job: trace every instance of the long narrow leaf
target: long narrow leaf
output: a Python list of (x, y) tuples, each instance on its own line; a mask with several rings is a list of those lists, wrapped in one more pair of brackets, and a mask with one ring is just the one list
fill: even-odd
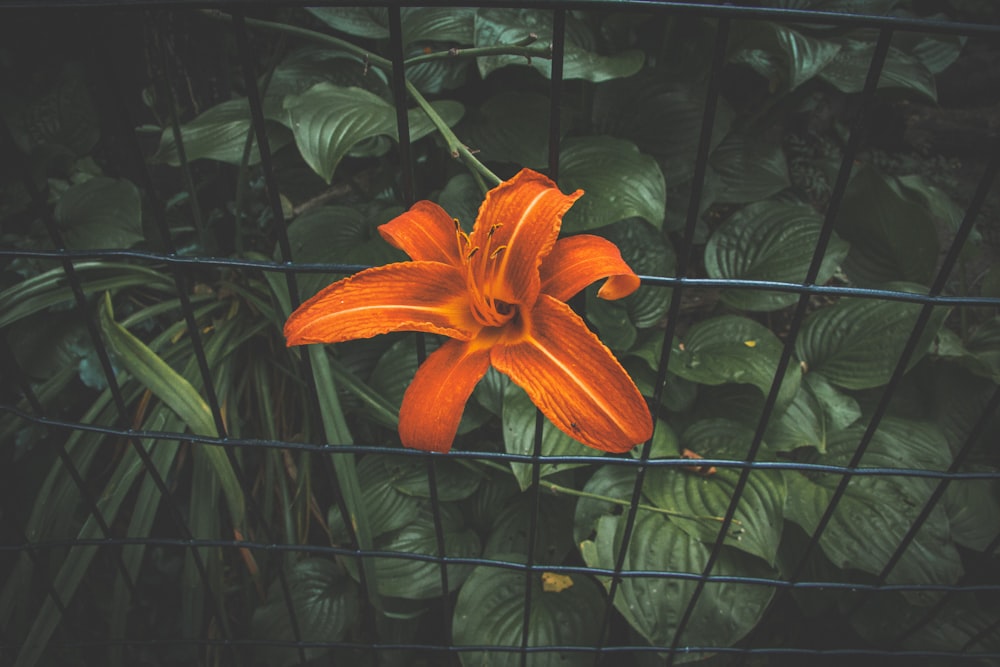
[[(110, 295), (106, 293), (104, 305), (99, 309), (101, 329), (118, 363), (127, 370), (141, 383), (179, 415), (195, 434), (217, 437), (218, 433), (209, 407), (194, 387), (143, 343), (114, 320)], [(209, 460), (221, 484), (234, 526), (242, 530), (244, 514), (244, 496), (234, 471), (223, 449), (211, 445), (199, 448)]]

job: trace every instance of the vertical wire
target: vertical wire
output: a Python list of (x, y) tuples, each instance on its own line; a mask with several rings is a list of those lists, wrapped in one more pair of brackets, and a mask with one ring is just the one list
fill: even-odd
[[(207, 597), (213, 613), (219, 621), (224, 636), (227, 640), (231, 638), (227, 617), (223, 611), (224, 606), (214, 593), (206, 566), (198, 550), (194, 545), (195, 539), (178, 505), (165, 481), (156, 468), (149, 454), (136, 436), (132, 434), (133, 428), (129, 426), (128, 409), (106, 347), (92, 313), (80, 280), (72, 261), (67, 257), (61, 261), (76, 304), (80, 310), (90, 337), (94, 344), (102, 370), (106, 378), (120, 421), (128, 426), (124, 427), (125, 437), (138, 456), (146, 472), (160, 493), (168, 512), (185, 539), (191, 541), (190, 552), (199, 576), (210, 593)], [(43, 221), (54, 246), (60, 251), (66, 251), (65, 242), (52, 215), (45, 209), (43, 216)], [(228, 650), (235, 657), (235, 648), (227, 643)]]
[[(832, 236), (840, 203), (848, 182), (854, 157), (864, 133), (864, 125), (871, 107), (877, 85), (891, 41), (891, 30), (882, 30), (879, 35), (865, 82), (862, 107), (848, 141), (838, 177), (825, 218), (808, 270), (802, 284), (808, 286), (815, 283), (829, 242)], [(720, 529), (705, 566), (675, 631), (666, 665), (672, 665), (683, 634), (724, 546), (725, 538), (753, 469), (750, 465), (742, 468)], [(746, 462), (753, 464), (757, 456), (795, 347), (795, 343), (805, 317), (809, 298), (806, 292), (799, 297), (768, 394), (746, 456)]]
[[(398, 5), (388, 7), (390, 51), (390, 56), (392, 63), (391, 82), (397, 125), (399, 158), (404, 205), (408, 208), (413, 205), (416, 197), (415, 192), (412, 149), (408, 119), (405, 68), (405, 59), (401, 11)], [(427, 453), (425, 462), (436, 546), (438, 554), (441, 589), (442, 621), (442, 638), (451, 637), (452, 610), (449, 595), (450, 588), (447, 561), (447, 550), (442, 519), (437, 476), (437, 454)], [(418, 368), (426, 360), (426, 341), (423, 333), (417, 332), (414, 337)]]
[(701, 122), (698, 145), (686, 217), (682, 246), (677, 255), (677, 276), (680, 280), (671, 292), (667, 316), (667, 324), (664, 332), (652, 399), (654, 434), (644, 444), (636, 471), (636, 477), (624, 527), (620, 550), (616, 559), (610, 583), (601, 626), (602, 630), (593, 664), (597, 667), (608, 634), (605, 630), (609, 627), (613, 607), (638, 513), (645, 476), (657, 425), (656, 412), (661, 403), (666, 383), (673, 338), (676, 331), (684, 287), (684, 281), (692, 261), (695, 231), (698, 222), (701, 198), (708, 165), (709, 150), (720, 91), (722, 69), (725, 63), (730, 27), (730, 19), (723, 17), (718, 19), (712, 62), (706, 89), (706, 101)]
[[(529, 519), (525, 568), (524, 597), (521, 632), (520, 667), (527, 667), (535, 576), (535, 557), (541, 498), (540, 489), (540, 473), (545, 417), (536, 407), (531, 468), (530, 504), (531, 508)], [(560, 95), (562, 86), (565, 45), (566, 9), (555, 9), (553, 13), (552, 54), (549, 91), (550, 107), (548, 153), (549, 176), (554, 180), (558, 179), (559, 163), (560, 111)]]
[[(262, 102), (256, 79), (255, 66), (249, 44), (244, 15), (240, 12), (233, 12), (233, 26), (238, 52), (241, 58), (245, 85), (260, 158), (260, 165), (263, 175), (269, 204), (274, 220), (282, 262), (287, 266), (293, 266), (291, 247), (283, 212), (264, 119)], [(321, 463), (334, 486), (336, 503), (349, 536), (353, 550), (360, 555), (360, 545), (342, 492), (338, 484), (332, 462), (328, 456), (321, 456)], [(378, 633), (374, 609), (368, 596), (366, 569), (364, 559), (359, 557), (358, 564), (359, 588), (364, 607), (369, 613), (364, 615), (362, 623), (368, 623), (370, 633)], [(322, 411), (309, 354), (300, 355), (306, 387), (313, 410), (318, 415)], [(285, 271), (285, 275), (290, 304), (293, 309), (301, 303), (294, 271)]]
[[(891, 377), (883, 392), (854, 454), (846, 466), (846, 470), (815, 530), (792, 576), (794, 581), (804, 568), (808, 558), (831, 519), (853, 476), (852, 472), (860, 463), (888, 407), (916, 349), (921, 335), (930, 319), (934, 306), (930, 300), (924, 302), (918, 315)], [(975, 215), (965, 217), (927, 295), (928, 299), (938, 296), (944, 288), (951, 271), (959, 256), (962, 247), (973, 227)], [(880, 34), (880, 46), (883, 36), (890, 30), (886, 29)], [(995, 173), (995, 158), (990, 172)]]
[[(975, 220), (985, 200), (1000, 165), (1000, 151), (995, 151), (981, 179), (958, 232), (952, 243), (946, 263), (950, 260), (953, 265), (972, 229)], [(948, 478), (940, 480), (883, 568), (876, 578), (876, 583), (880, 585), (885, 582), (916, 536), (944, 494), (952, 480)], [(958, 471), (972, 452), (980, 435), (1000, 402), (1000, 387), (993, 395), (970, 435), (949, 466), (946, 472), (953, 473)], [(871, 592), (862, 595), (857, 602), (845, 615), (852, 616), (871, 598)], [(945, 273), (945, 265), (942, 265), (942, 273)], [(946, 273), (950, 273), (950, 265)]]
[[(98, 50), (102, 60), (101, 72), (116, 79), (111, 88), (118, 98), (117, 109), (121, 125), (127, 129), (122, 135), (130, 153), (133, 164), (133, 172), (140, 182), (148, 201), (167, 256), (178, 257), (165, 214), (165, 206), (151, 177), (136, 136), (131, 129), (139, 124), (130, 121), (127, 102), (121, 94), (121, 85), (115, 60), (103, 44), (99, 42)], [(188, 283), (182, 267), (174, 265), (172, 270), (182, 311), (206, 394), (206, 398), (220, 439), (224, 442), (228, 439), (228, 433), (206, 355), (200, 330), (195, 319), (188, 291)], [(259, 529), (268, 541), (272, 540), (264, 513), (254, 498), (253, 490), (239, 459), (231, 448), (221, 445), (244, 494), (249, 516), (257, 519)], [(296, 642), (301, 642), (300, 628), (283, 564), (285, 552), (277, 551), (277, 576), (289, 617), (292, 633)], [(182, 165), (186, 165), (184, 142), (178, 121), (173, 124), (173, 137)], [(163, 67), (169, 82), (171, 67), (164, 51)], [(303, 646), (298, 645), (299, 663), (307, 662)], [(192, 181), (189, 197), (195, 197)], [(168, 82), (164, 87), (170, 88)]]

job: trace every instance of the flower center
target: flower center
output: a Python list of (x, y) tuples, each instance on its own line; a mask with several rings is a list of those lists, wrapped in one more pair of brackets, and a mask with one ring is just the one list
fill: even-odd
[(504, 301), (496, 297), (502, 286), (498, 274), (499, 258), (506, 249), (507, 245), (493, 245), (493, 235), (501, 225), (497, 223), (491, 227), (484, 247), (472, 246), (470, 237), (461, 228), (456, 218), (456, 234), (460, 254), (466, 267), (466, 283), (469, 294), (470, 309), (475, 319), (485, 327), (501, 327), (511, 320), (517, 312), (516, 305)]

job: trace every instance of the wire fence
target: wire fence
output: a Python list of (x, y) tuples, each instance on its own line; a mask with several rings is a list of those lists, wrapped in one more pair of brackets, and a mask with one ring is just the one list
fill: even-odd
[[(15, 278), (19, 262), (59, 267), (58, 285), (83, 323), (107, 397), (95, 412), (54, 405), (46, 385), (29, 376), (7, 336), (3, 344), (5, 485), (0, 565), (42, 597), (20, 610), (15, 586), (4, 587), (0, 648), (3, 664), (83, 664), (95, 660), (169, 665), (194, 655), (207, 664), (255, 664), (265, 650), (288, 649), (283, 665), (358, 660), (362, 664), (545, 664), (559, 656), (570, 664), (615, 664), (622, 659), (667, 665), (715, 656), (716, 664), (780, 664), (805, 660), (996, 664), (1000, 659), (1000, 582), (996, 577), (1000, 524), (979, 526), (989, 537), (967, 556), (968, 572), (952, 581), (911, 583), (892, 577), (901, 560), (924, 548), (927, 522), (944, 511), (949, 487), (1000, 482), (995, 463), (999, 387), (967, 410), (975, 412), (943, 465), (902, 467), (870, 454), (908, 372), (927, 349), (927, 331), (937, 332), (944, 307), (957, 313), (996, 312), (1000, 297), (955, 291), (955, 270), (966, 248), (996, 237), (996, 210), (984, 214), (1000, 159), (995, 130), (978, 137), (989, 148), (924, 293), (819, 280), (845, 197), (874, 120), (880, 82), (899, 34), (953, 35), (997, 44), (1000, 26), (922, 17), (671, 2), (489, 2), (482, 5), (544, 10), (553, 16), (552, 65), (548, 80), (548, 175), (560, 175), (561, 108), (567, 103), (563, 67), (567, 16), (579, 11), (638, 13), (659, 21), (697, 17), (714, 25), (683, 222), (675, 230), (677, 262), (673, 275), (641, 275), (643, 286), (671, 290), (646, 399), (657, 411), (665, 403), (687, 299), (705, 289), (794, 295), (781, 330), (780, 347), (743, 455), (699, 459), (698, 466), (734, 472), (731, 490), (697, 568), (645, 569), (632, 556), (650, 474), (690, 469), (690, 459), (656, 456), (653, 439), (621, 458), (543, 453), (544, 419), (536, 412), (532, 452), (453, 450), (446, 457), (346, 438), (337, 442), (324, 381), (332, 372), (317, 355), (297, 356), (306, 420), (325, 425), (326, 440), (300, 441), (235, 428), (230, 396), (221, 395), (198, 285), (236, 271), (266, 277), (293, 309), (301, 301), (300, 283), (319, 275), (352, 275), (367, 265), (299, 261), (285, 221), (289, 216), (265, 109), (266, 67), (283, 53), (285, 35), (269, 42), (258, 34), (255, 16), (300, 9), (300, 3), (213, 2), (206, 12), (187, 2), (2, 2), (0, 10), (4, 31), (29, 41), (49, 29), (73, 34), (72, 45), (94, 66), (104, 142), (142, 193), (145, 234), (158, 240), (147, 248), (72, 249), (34, 166), (8, 128), (3, 139), (4, 170), (21, 175), (31, 218), (43, 221), (48, 247), (3, 243), (5, 309), (10, 317), (41, 289), (38, 276)], [(696, 253), (727, 68), (733, 50), (734, 28), (747, 22), (769, 22), (813, 32), (867, 30), (874, 35), (863, 83), (852, 97), (847, 131), (803, 281), (706, 278)], [(769, 427), (784, 408), (783, 380), (799, 363), (795, 349), (817, 300), (847, 298), (918, 305), (885, 385), (867, 396), (865, 419), (842, 462), (764, 456)], [(147, 118), (136, 97), (134, 61), (146, 58), (152, 69), (151, 96), (177, 110), (176, 92), (194, 85), (194, 98), (214, 87), (243, 91), (259, 156), (258, 173), (276, 254), (190, 253), (176, 242), (177, 204), (167, 196), (176, 186), (197, 229), (210, 225), (199, 207), (217, 174), (185, 156), (185, 136), (175, 113), (162, 124), (176, 146), (176, 168), (151, 167), (138, 128)], [(101, 263), (152, 269), (172, 281), (157, 292), (183, 315), (183, 325), (167, 337), (187, 339), (189, 356), (169, 360), (175, 368), (186, 367), (208, 410), (201, 431), (166, 414), (158, 423), (145, 420), (150, 401), (124, 384), (97, 298), (117, 284)], [(525, 562), (451, 551), (439, 479), (448, 462), (528, 466)], [(544, 465), (625, 470), (622, 508), (610, 558), (600, 566), (573, 556), (555, 564), (541, 556), (546, 491)], [(734, 574), (726, 553), (742, 522), (737, 516), (760, 471), (833, 479), (809, 529), (779, 566)], [(858, 479), (924, 480), (929, 490), (876, 572), (834, 577), (816, 563), (833, 553), (822, 540)], [(426, 474), (433, 554), (376, 548), (355, 520), (350, 477), (357, 456), (395, 456)], [(449, 635), (457, 601), (454, 593), (460, 565), (524, 575), (516, 643), (507, 645), (458, 643)], [(313, 619), (303, 617), (289, 563), (306, 556), (352, 563), (360, 602), (345, 639), (314, 641)], [(329, 522), (343, 527), (344, 540), (289, 541), (281, 530), (272, 533), (273, 501), (258, 489), (282, 475), (253, 471), (256, 455), (281, 452), (288, 466), (326, 481), (304, 482), (298, 492), (321, 494), (317, 506), (333, 508)], [(600, 580), (604, 587), (587, 645), (530, 641), (541, 573)], [(439, 596), (427, 603), (444, 625), (400, 635), (387, 626), (367, 579), (378, 569), (378, 563), (423, 562), (436, 566)], [(924, 598), (890, 641), (845, 644), (799, 620), (794, 638), (781, 631), (793, 599), (837, 599), (824, 618), (875, 620), (889, 595)], [(412, 148), (401, 10), (429, 3), (396, 2), (387, 6), (390, 78), (398, 129), (399, 196), (407, 206), (426, 194)], [(688, 641), (691, 626), (706, 623), (699, 600), (728, 584), (735, 606), (744, 591), (766, 589), (769, 601), (752, 631), (725, 646)], [(150, 532), (136, 535), (108, 501), (113, 492), (93, 481), (112, 475), (90, 467), (101, 448), (132, 458), (154, 497)], [(177, 490), (193, 483), (164, 458), (169, 443), (201, 458), (191, 477), (227, 468), (245, 505), (245, 525), (220, 505), (214, 521), (195, 514)], [(81, 599), (125, 586), (127, 600), (190, 585), (200, 586), (205, 620), (190, 627), (166, 626), (153, 609), (116, 609)], [(629, 581), (663, 580), (663, 591), (685, 591), (665, 641), (647, 641), (625, 626), (622, 595), (638, 605)], [(22, 479), (37, 479), (39, 465), (59, 466), (79, 502), (75, 516), (49, 519), (64, 529), (39, 531), (31, 522), (25, 498), (59, 493), (59, 487), (23, 488)], [(255, 636), (240, 615), (269, 584), (254, 567), (266, 561), (287, 630), (283, 638)], [(137, 615), (123, 635), (80, 616), (94, 605), (108, 615)], [(949, 647), (912, 641), (947, 626), (965, 639)], [(142, 563), (180, 553), (187, 579)], [(976, 602), (971, 617), (955, 618), (951, 604), (972, 597)], [(423, 362), (428, 340), (418, 339), (411, 356)], [(237, 66), (217, 65), (230, 45)], [(141, 495), (121, 496), (139, 512)], [(232, 575), (233, 563), (245, 563), (247, 575)], [(392, 611), (401, 618), (414, 611), (406, 606)], [(190, 76), (202, 66), (211, 76)]]

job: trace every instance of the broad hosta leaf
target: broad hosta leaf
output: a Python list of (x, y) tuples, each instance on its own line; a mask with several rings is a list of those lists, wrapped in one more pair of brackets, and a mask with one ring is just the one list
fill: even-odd
[[(217, 437), (218, 433), (209, 407), (195, 388), (140, 340), (115, 321), (111, 305), (110, 293), (106, 293), (103, 307), (99, 308), (99, 321), (102, 332), (117, 363), (173, 410), (195, 434)], [(233, 524), (237, 529), (241, 529), (244, 516), (244, 494), (231, 464), (223, 448), (211, 445), (200, 445), (195, 451), (208, 459), (221, 486)]]
[[(548, 97), (530, 92), (504, 91), (484, 102), (477, 112), (471, 112), (456, 130), (457, 135), (469, 146), (478, 150), (478, 157), (484, 161), (508, 162), (536, 169), (546, 168), (548, 164), (549, 141), (548, 136), (550, 103)], [(563, 135), (568, 127), (568, 122), (563, 122), (560, 126)], [(569, 121), (568, 113), (564, 113), (564, 121)]]
[[(665, 315), (669, 305), (670, 289), (657, 286), (640, 286), (638, 290), (624, 299), (607, 300), (597, 297), (599, 283), (586, 290), (586, 318), (597, 327), (605, 344), (616, 350), (629, 350), (637, 340), (638, 328), (655, 327)], [(640, 218), (621, 221), (603, 229), (599, 233), (617, 245), (624, 259), (635, 272), (641, 275), (668, 276), (674, 275), (675, 255), (672, 247), (659, 231)]]
[[(415, 600), (434, 598), (441, 596), (441, 565), (435, 562), (387, 556), (369, 559), (369, 563), (373, 563), (380, 595)], [(420, 514), (411, 522), (402, 528), (385, 534), (375, 539), (374, 548), (378, 551), (439, 556), (433, 517), (429, 508), (422, 508)], [(472, 558), (480, 555), (480, 543), (476, 533), (463, 524), (461, 513), (451, 504), (440, 504), (440, 510), (446, 556)], [(471, 570), (471, 565), (449, 565), (448, 570), (448, 583), (450, 591), (459, 588)], [(356, 562), (345, 561), (352, 577), (357, 578)]]
[[(525, 574), (521, 571), (480, 566), (470, 575), (458, 597), (454, 612), (452, 642), (455, 646), (472, 645), (518, 647), (523, 642), (524, 608), (527, 590)], [(600, 614), (594, 612), (604, 604), (599, 588), (586, 576), (573, 574), (562, 590), (546, 590), (543, 586), (544, 573), (535, 572), (532, 581), (530, 615), (527, 646), (532, 647), (555, 646), (593, 646), (600, 634)], [(593, 663), (591, 652), (529, 652), (526, 664), (535, 667), (580, 667)], [(515, 667), (522, 664), (520, 653), (508, 651), (482, 652), (461, 651), (459, 655), (463, 666)], [(517, 561), (518, 555), (501, 555), (495, 558)]]
[[(933, 490), (934, 482), (923, 478), (886, 475), (856, 475), (851, 480), (819, 542), (825, 554), (837, 567), (880, 574)], [(947, 467), (949, 459), (947, 444), (938, 430), (929, 424), (886, 418), (880, 424), (860, 464), (865, 467), (942, 470)], [(956, 550), (949, 536), (948, 518), (943, 506), (938, 504), (888, 577), (888, 583), (942, 584), (955, 582), (962, 570)], [(785, 473), (788, 491), (785, 515), (810, 534), (814, 532), (840, 480), (840, 475), (828, 473), (803, 473), (791, 471)], [(828, 453), (817, 460), (821, 464), (844, 465), (849, 462), (865, 429), (859, 424), (829, 436)], [(928, 592), (910, 594), (915, 600), (928, 599)]]
[[(631, 626), (653, 645), (670, 645), (682, 616), (697, 585), (695, 580), (669, 577), (671, 573), (701, 574), (707, 564), (710, 547), (679, 528), (676, 522), (652, 513), (639, 513), (624, 563), (624, 571), (637, 570), (663, 572), (663, 577), (630, 577), (621, 580), (614, 604)], [(766, 586), (711, 582), (705, 585), (681, 640), (682, 645), (705, 646), (730, 646), (756, 626), (775, 590)], [(624, 521), (624, 517), (604, 516), (598, 521), (596, 539), (580, 545), (584, 559), (590, 567), (611, 568), (615, 567)], [(713, 575), (768, 576), (768, 571), (759, 560), (742, 552), (724, 547), (712, 570)]]
[[(820, 73), (821, 78), (845, 93), (861, 93), (874, 54), (875, 42), (847, 39), (840, 42), (842, 47), (831, 62)], [(936, 102), (936, 88), (933, 74), (917, 59), (896, 48), (890, 47), (889, 52), (878, 82), (878, 89), (897, 89), (915, 92), (932, 103)]]
[(141, 198), (138, 190), (130, 181), (101, 177), (96, 177), (67, 189), (56, 206), (54, 214), (68, 248), (74, 250), (102, 248), (127, 248), (143, 240), (141, 217)]
[[(585, 484), (583, 491), (588, 495), (582, 497), (577, 501), (573, 524), (573, 533), (574, 543), (578, 545), (585, 541), (593, 540), (601, 517), (614, 514), (619, 506), (599, 498), (609, 498), (629, 502), (632, 496), (636, 478), (636, 472), (634, 468), (622, 466), (600, 466)], [(640, 509), (640, 515), (646, 513)], [(676, 456), (676, 448), (672, 455)]]
[[(780, 541), (786, 492), (781, 472), (757, 470), (751, 473), (744, 488), (734, 517), (736, 521), (726, 536), (725, 544), (761, 558), (773, 566)], [(655, 468), (649, 471), (643, 491), (654, 505), (698, 517), (723, 517), (728, 509), (741, 469), (719, 467), (714, 474), (704, 475), (676, 468)], [(682, 446), (706, 458), (744, 460), (753, 437), (753, 430), (728, 420), (712, 419), (697, 422), (685, 431), (681, 438)], [(675, 525), (694, 537), (710, 544), (717, 539), (721, 522), (716, 521), (673, 518)]]
[(442, 6), (440, 7), (405, 7), (401, 9), (401, 20), (404, 43), (408, 44), (420, 41), (447, 42), (470, 46), (474, 40), (474, 24), (476, 9), (467, 7)]
[[(762, 52), (779, 61), (777, 73), (781, 81), (772, 81), (772, 90), (780, 86), (790, 91), (817, 75), (835, 59), (841, 47), (838, 43), (806, 35), (791, 28), (770, 22), (755, 21), (736, 24), (731, 42), (730, 57), (752, 66), (760, 59), (743, 57), (743, 54)], [(761, 75), (770, 79), (774, 73), (767, 67), (757, 69)]]
[[(404, 255), (385, 242), (377, 232), (377, 225), (385, 215), (377, 216), (373, 219), (358, 209), (344, 206), (326, 206), (313, 209), (296, 218), (288, 228), (292, 256), (297, 263), (316, 263), (372, 265), (380, 265), (405, 259)], [(344, 277), (340, 274), (304, 273), (297, 276), (301, 299), (308, 299), (325, 286)], [(280, 262), (280, 249), (276, 249), (274, 259)]]
[(852, 245), (843, 267), (852, 281), (865, 286), (900, 280), (928, 285), (933, 277), (940, 249), (934, 220), (924, 203), (891, 177), (882, 176), (872, 167), (863, 167), (853, 175), (842, 202), (836, 222), (837, 233)]
[[(406, 493), (396, 488), (386, 469), (385, 456), (371, 455), (362, 459), (357, 466), (358, 483), (362, 491), (361, 501), (366, 508), (372, 538), (378, 538), (387, 533), (401, 529), (416, 520), (425, 503), (413, 494)], [(331, 532), (337, 540), (347, 541), (349, 535), (343, 521), (341, 513), (334, 505), (328, 513), (328, 522)], [(419, 466), (418, 462), (412, 460), (411, 465)]]
[[(560, 564), (573, 547), (572, 533), (574, 502), (566, 497), (543, 495), (539, 501), (534, 558), (534, 562), (540, 564)], [(483, 553), (483, 558), (496, 558), (505, 554), (518, 554), (521, 560), (527, 561), (530, 522), (533, 503), (533, 493), (524, 492), (506, 501), (493, 523)]]
[(451, 217), (456, 218), (467, 232), (471, 232), (473, 224), (478, 214), (479, 208), (484, 198), (484, 194), (470, 174), (466, 173), (460, 173), (450, 179), (437, 197), (437, 201), (448, 213)]
[(388, 10), (384, 7), (310, 7), (306, 10), (331, 28), (353, 36), (366, 38), (381, 39), (389, 37), (388, 18)]
[[(822, 219), (810, 206), (773, 201), (765, 201), (748, 205), (726, 220), (710, 238), (705, 250), (705, 263), (708, 274), (714, 278), (753, 280), (768, 280), (797, 283), (805, 279), (822, 228)], [(729, 289), (722, 292), (722, 300), (735, 307), (750, 310), (776, 310), (796, 302), (800, 296), (795, 294), (769, 291)], [(816, 282), (822, 284), (832, 276), (847, 253), (847, 245), (833, 236), (824, 256)]]
[[(411, 457), (403, 457), (381, 456), (381, 461), (389, 484), (398, 492), (418, 498), (430, 499), (431, 495), (427, 467)], [(454, 460), (442, 459), (434, 461), (437, 498), (442, 502), (451, 502), (465, 499), (472, 495), (477, 489), (482, 477)]]
[[(534, 439), (537, 409), (523, 390), (513, 383), (507, 383), (503, 398), (503, 411), (502, 415), (505, 451), (512, 454), (529, 455), (534, 454)], [(541, 452), (542, 456), (571, 455), (590, 455), (599, 456), (603, 453), (586, 447), (554, 426), (546, 418), (542, 417), (544, 421)], [(531, 484), (532, 464), (511, 462), (510, 466), (522, 490), (527, 489)], [(544, 477), (576, 466), (572, 464), (544, 463), (540, 465), (540, 476)]]
[[(953, 480), (947, 488), (944, 501), (951, 528), (951, 536), (959, 544), (968, 548), (983, 551), (997, 538), (997, 528), (1000, 524), (1000, 494), (998, 494), (998, 483), (994, 480)], [(996, 471), (979, 465), (977, 472), (995, 472)]]
[(820, 373), (814, 371), (804, 374), (804, 387), (815, 399), (823, 411), (829, 430), (840, 430), (856, 422), (861, 416), (861, 410), (857, 400), (839, 391), (827, 382), (826, 378)]
[(23, 152), (30, 153), (39, 149), (51, 149), (57, 147), (67, 150), (77, 157), (88, 155), (100, 139), (100, 119), (96, 105), (87, 83), (87, 73), (85, 67), (79, 63), (70, 62), (65, 64), (50, 89), (30, 100), (18, 99), (9, 83), (5, 85), (4, 95), (0, 102), (0, 115), (7, 121), (14, 144)]
[(903, 641), (903, 646), (912, 650), (957, 650), (974, 654), (982, 652), (995, 654), (1000, 651), (1000, 615), (994, 605), (983, 604), (973, 594), (959, 594), (950, 599), (941, 612), (935, 616), (932, 622), (924, 626), (921, 631), (910, 635)]
[[(247, 137), (251, 127), (250, 107), (245, 97), (227, 101), (208, 109), (180, 128), (186, 160), (191, 161), (199, 159), (211, 159), (238, 166), (242, 161)], [(152, 161), (177, 166), (181, 163), (172, 128), (168, 127), (163, 130), (157, 152), (151, 157)], [(292, 134), (279, 123), (267, 122), (265, 126), (271, 151), (275, 152), (292, 141)], [(249, 164), (256, 164), (261, 160), (255, 141), (250, 153)]]
[(966, 37), (960, 35), (928, 34), (905, 32), (899, 32), (893, 34), (893, 46), (916, 59), (928, 70), (933, 74), (939, 74), (948, 68), (958, 57), (966, 41)]
[(317, 83), (325, 82), (342, 87), (355, 87), (367, 90), (386, 100), (391, 100), (391, 93), (385, 73), (378, 69), (367, 66), (363, 59), (340, 50), (314, 46), (309, 46), (289, 53), (275, 69), (267, 84), (264, 106), (265, 117), (283, 123), (288, 122), (282, 103), (285, 96), (302, 94)]
[[(921, 308), (920, 304), (855, 298), (845, 298), (832, 306), (815, 311), (807, 318), (796, 341), (796, 354), (806, 365), (809, 372), (818, 372), (832, 384), (848, 389), (864, 389), (884, 385), (892, 375)], [(910, 368), (926, 353), (947, 313), (944, 308), (936, 308), (909, 363)]]
[[(659, 158), (667, 186), (673, 187), (691, 180), (704, 112), (705, 93), (692, 85), (666, 84), (658, 79), (640, 75), (626, 79), (606, 82), (596, 87), (592, 119), (596, 131), (630, 140), (643, 151)], [(715, 146), (727, 133), (732, 113), (721, 99), (714, 121), (711, 147)]]
[(646, 220), (657, 228), (661, 227), (664, 219), (666, 191), (663, 175), (654, 158), (643, 154), (630, 142), (609, 137), (583, 137), (564, 141), (560, 159), (560, 188), (567, 193), (579, 188), (587, 194), (577, 201), (563, 218), (563, 234), (571, 234), (604, 226), (624, 219), (636, 217)]
[[(576, 24), (574, 17), (569, 17), (565, 50), (563, 75), (565, 79), (583, 79), (594, 82), (634, 75), (641, 69), (644, 59), (643, 53), (638, 50), (629, 50), (606, 56), (595, 53), (584, 42), (586, 38), (583, 27)], [(477, 11), (475, 19), (475, 47), (488, 47), (512, 44), (523, 40), (531, 34), (537, 35), (539, 44), (552, 43), (552, 12), (545, 10), (533, 9), (486, 8)], [(510, 65), (523, 65), (528, 64), (523, 56), (503, 55), (494, 55), (477, 58), (480, 72), (484, 78), (497, 69)], [(529, 64), (547, 77), (551, 75), (551, 60), (546, 58), (534, 58)]]
[[(286, 575), (290, 600), (286, 599), (280, 582), (276, 581), (269, 586), (267, 600), (255, 610), (251, 624), (253, 638), (278, 642), (335, 642), (343, 639), (359, 614), (357, 586), (333, 561), (317, 558), (306, 558), (289, 567)], [(266, 664), (278, 666), (299, 664), (298, 649), (265, 645), (259, 648), (258, 658), (263, 658)], [(318, 658), (330, 649), (320, 647), (304, 647), (307, 658)], [(291, 615), (293, 613), (298, 629), (298, 637), (293, 629)]]
[[(804, 382), (802, 388), (795, 395), (792, 401), (782, 414), (771, 418), (766, 433), (766, 441), (773, 451), (786, 452), (810, 446), (821, 452), (826, 451), (826, 425), (822, 411), (815, 398), (806, 388)], [(805, 375), (806, 381), (811, 376)]]
[[(353, 146), (364, 139), (384, 135), (397, 137), (395, 110), (392, 105), (376, 95), (358, 88), (345, 88), (326, 83), (319, 83), (300, 95), (292, 95), (285, 98), (284, 106), (299, 149), (306, 161), (314, 171), (329, 183), (337, 165)], [(422, 110), (415, 109), (409, 111), (410, 137), (415, 141), (434, 130), (428, 117)], [(463, 114), (462, 104), (445, 100), (432, 103), (436, 111), (448, 125), (453, 125)]]
[(713, 151), (710, 163), (721, 179), (720, 192), (714, 199), (719, 202), (746, 203), (765, 199), (787, 188), (790, 184), (787, 161), (778, 141), (770, 142), (741, 133), (731, 133)]
[[(732, 315), (726, 315), (703, 321), (693, 326), (682, 343), (676, 345), (671, 355), (669, 370), (682, 378), (703, 384), (716, 385), (727, 383), (750, 384), (757, 387), (766, 396), (770, 389), (782, 350), (782, 343), (770, 330), (755, 321)], [(778, 406), (783, 407), (791, 401), (798, 387), (801, 375), (800, 367), (793, 363), (787, 368), (778, 397)]]

